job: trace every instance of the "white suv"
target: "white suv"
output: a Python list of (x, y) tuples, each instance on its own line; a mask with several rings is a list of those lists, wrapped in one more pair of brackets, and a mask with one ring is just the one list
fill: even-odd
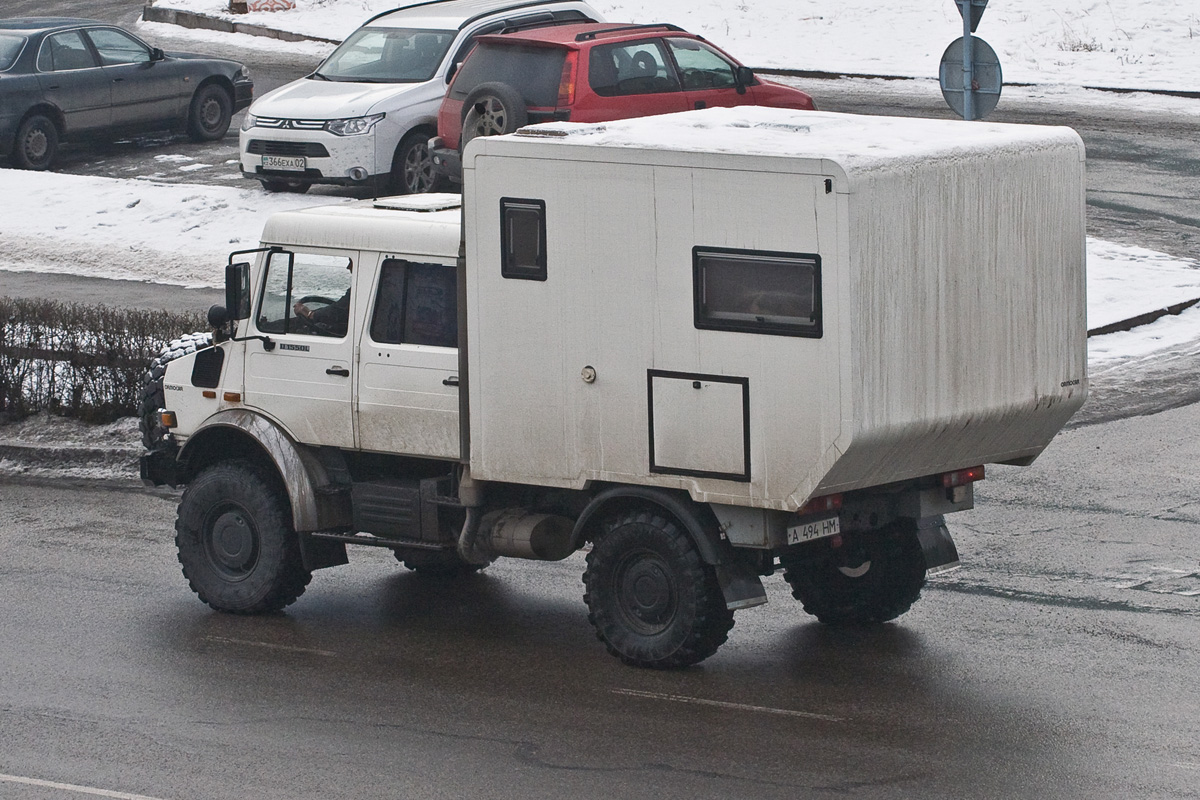
[(537, 26), (603, 19), (583, 0), (430, 0), (374, 16), (350, 36), (310, 75), (267, 93), (252, 103), (239, 133), (242, 176), (259, 180), (267, 191), (305, 192), (314, 183), (354, 186), (369, 185), (383, 193), (429, 192), (438, 182), (426, 144), (435, 133), (438, 108), (455, 69), (480, 35)]

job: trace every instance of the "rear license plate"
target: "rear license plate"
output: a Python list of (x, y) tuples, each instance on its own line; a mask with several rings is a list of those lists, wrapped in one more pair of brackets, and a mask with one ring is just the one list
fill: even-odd
[(285, 157), (264, 155), (262, 158), (262, 168), (267, 169), (295, 171), (304, 171), (306, 167), (306, 157)]
[(838, 516), (804, 523), (787, 529), (787, 538), (788, 544), (795, 544), (836, 535), (840, 533), (840, 520)]

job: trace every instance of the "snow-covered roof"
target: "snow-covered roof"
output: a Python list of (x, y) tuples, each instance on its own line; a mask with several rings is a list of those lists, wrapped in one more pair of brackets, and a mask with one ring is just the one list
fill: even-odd
[(1011, 151), (1029, 152), (1046, 147), (1078, 146), (1082, 158), (1082, 142), (1072, 129), (1061, 127), (859, 115), (747, 106), (732, 108), (717, 108), (599, 123), (554, 122), (525, 127), (512, 136), (600, 147), (699, 153), (714, 153), (830, 160), (849, 172), (869, 170), (881, 164), (940, 157), (956, 158)]

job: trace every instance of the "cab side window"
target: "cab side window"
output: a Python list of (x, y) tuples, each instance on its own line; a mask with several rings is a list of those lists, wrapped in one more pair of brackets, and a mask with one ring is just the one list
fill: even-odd
[[(330, 337), (343, 337), (347, 332), (351, 294), (352, 262), (349, 257), (278, 250), (269, 253), (256, 322), (259, 332), (280, 334), (301, 334)], [(306, 316), (299, 315), (296, 309), (300, 304)]]
[(440, 264), (416, 262), (390, 258), (383, 261), (370, 330), (371, 339), (377, 343), (426, 345), (442, 347), (457, 347), (457, 273), (454, 267)]
[(42, 42), (37, 61), (37, 69), (42, 72), (53, 72), (92, 68), (98, 66), (80, 31), (68, 31), (49, 36)]

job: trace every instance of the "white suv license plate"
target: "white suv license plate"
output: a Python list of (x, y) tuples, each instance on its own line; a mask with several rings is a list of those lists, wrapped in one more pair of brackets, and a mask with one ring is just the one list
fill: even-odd
[(264, 155), (262, 158), (262, 168), (267, 169), (297, 171), (303, 171), (307, 168), (306, 157), (285, 157)]
[(840, 534), (840, 520), (838, 516), (804, 523), (787, 529), (787, 540), (789, 545), (820, 539)]

